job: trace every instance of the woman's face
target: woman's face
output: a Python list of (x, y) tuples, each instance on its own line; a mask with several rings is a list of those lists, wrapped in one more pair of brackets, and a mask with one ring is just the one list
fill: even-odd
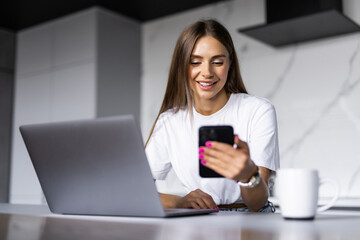
[(193, 91), (195, 102), (206, 100), (215, 100), (223, 96), (227, 96), (224, 87), (227, 80), (228, 73), (231, 62), (230, 63), (229, 54), (224, 45), (214, 38), (210, 36), (204, 36), (197, 41), (191, 55), (189, 70), (189, 79), (191, 88)]

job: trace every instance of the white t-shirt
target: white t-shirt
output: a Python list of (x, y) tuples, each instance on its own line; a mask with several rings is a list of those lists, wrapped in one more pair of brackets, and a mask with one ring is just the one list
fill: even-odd
[(235, 202), (241, 202), (241, 191), (236, 182), (230, 179), (222, 178), (201, 178), (199, 175), (198, 128), (205, 125), (231, 125), (234, 129), (234, 134), (237, 134), (241, 140), (247, 142), (249, 146), (251, 159), (259, 166), (262, 166), (272, 170), (277, 170), (279, 167), (279, 155), (278, 142), (277, 123), (275, 110), (273, 106), (268, 100), (246, 94), (232, 94), (224, 107), (215, 113), (209, 116), (200, 115), (193, 107), (193, 122), (188, 111), (189, 110), (181, 110), (176, 113), (169, 111), (162, 113), (159, 118), (146, 148), (146, 153), (152, 172), (154, 179), (164, 180), (171, 168), (173, 168), (180, 181), (188, 192), (198, 189), (211, 195), (216, 204), (231, 204)]

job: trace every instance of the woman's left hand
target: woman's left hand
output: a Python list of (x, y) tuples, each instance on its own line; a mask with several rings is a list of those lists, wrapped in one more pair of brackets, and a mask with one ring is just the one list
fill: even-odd
[(250, 158), (249, 148), (247, 143), (240, 140), (236, 134), (234, 137), (234, 142), (237, 146), (237, 148), (225, 143), (213, 141), (206, 142), (206, 147), (199, 147), (199, 158), (202, 159), (201, 162), (204, 166), (208, 167), (227, 178), (235, 180), (235, 181), (248, 182), (251, 177), (256, 173), (257, 169), (256, 165)]

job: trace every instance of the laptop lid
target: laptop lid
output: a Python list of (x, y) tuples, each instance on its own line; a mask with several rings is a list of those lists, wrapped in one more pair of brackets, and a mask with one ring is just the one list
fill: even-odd
[[(134, 117), (130, 115), (93, 119), (51, 123), (26, 125), (20, 127), (20, 130), (43, 191), (51, 212), (65, 214), (104, 215), (162, 217), (170, 216), (165, 213), (160, 200), (145, 153), (142, 138)], [(180, 213), (174, 212), (175, 215), (187, 215), (208, 213), (213, 211), (194, 211), (189, 209), (188, 213)]]

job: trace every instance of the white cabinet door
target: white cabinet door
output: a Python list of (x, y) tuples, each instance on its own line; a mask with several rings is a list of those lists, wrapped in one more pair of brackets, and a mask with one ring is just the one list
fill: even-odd
[(52, 106), (50, 110), (51, 112), (51, 117), (52, 121), (74, 120), (77, 119), (94, 118), (96, 114), (96, 90), (95, 69), (95, 65), (92, 61), (83, 65), (79, 65), (69, 68), (53, 71), (53, 81), (51, 89)]
[(15, 97), (13, 136), (12, 153), (11, 176), (10, 203), (28, 203), (37, 204), (42, 203), (42, 191), (22, 138), (19, 131), (19, 126), (26, 124), (46, 122), (50, 120), (49, 110), (51, 105), (50, 98), (50, 85), (52, 77), (50, 73), (46, 73), (40, 75), (16, 80)]

